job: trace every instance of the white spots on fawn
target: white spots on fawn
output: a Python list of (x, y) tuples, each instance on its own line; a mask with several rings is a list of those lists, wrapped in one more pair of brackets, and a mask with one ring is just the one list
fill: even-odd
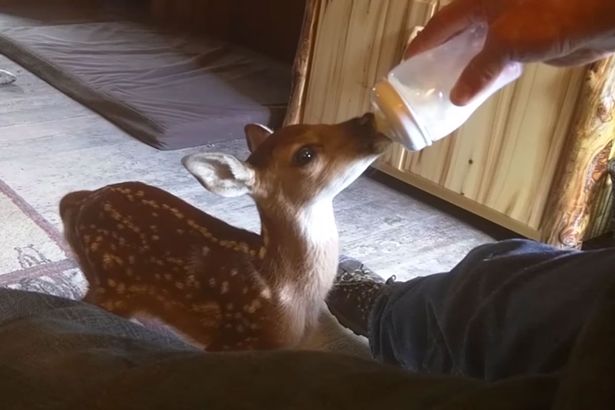
[(173, 280), (173, 276), (170, 274), (166, 273), (165, 275), (164, 273), (164, 278), (168, 281), (169, 281)]
[(211, 277), (208, 281), (209, 286), (213, 288), (214, 287), (216, 286), (216, 282), (215, 278)]
[(116, 284), (116, 282), (112, 279), (108, 279), (107, 281), (107, 285), (111, 288), (115, 288)]
[(209, 247), (204, 246), (202, 249), (202, 255), (204, 256), (208, 256), (210, 252), (210, 251)]
[(243, 287), (242, 290), (242, 294), (245, 294), (243, 295), (247, 294), (249, 289), (247, 288), (249, 287)]
[(154, 241), (157, 241), (161, 238), (157, 235), (152, 235), (151, 239)]
[(184, 289), (185, 285), (181, 282), (175, 282), (175, 287), (181, 290), (182, 289)]
[(193, 304), (190, 306), (191, 310), (197, 313), (206, 313), (219, 315), (219, 306), (215, 303), (207, 303), (205, 304)]
[(261, 247), (259, 251), (258, 255), (260, 259), (264, 259), (266, 253), (266, 249), (265, 247)]
[(234, 309), (234, 305), (231, 303), (227, 303), (226, 308), (227, 310), (232, 311)]
[(162, 204), (162, 208), (163, 208), (171, 212), (175, 217), (179, 219), (183, 219), (184, 217), (184, 215), (176, 208), (172, 207), (167, 204)]
[(230, 271), (230, 275), (233, 277), (237, 275), (238, 274), (238, 270), (237, 269), (233, 269)]
[(256, 299), (254, 299), (249, 305), (245, 305), (243, 310), (251, 314), (255, 313), (258, 309), (262, 307), (260, 300)]
[(118, 294), (123, 294), (125, 291), (126, 287), (124, 283), (118, 283), (117, 288), (117, 290), (116, 288)]
[(113, 267), (114, 265), (114, 260), (111, 254), (106, 253), (106, 254), (103, 255), (103, 266), (105, 269), (109, 269)]
[(228, 281), (223, 281), (221, 285), (220, 292), (221, 294), (225, 294), (227, 293), (229, 289), (229, 285)]
[(197, 224), (194, 220), (190, 219), (188, 221), (187, 219), (187, 224), (192, 228), (199, 232), (203, 236), (208, 239), (212, 242), (214, 243), (218, 243), (218, 239), (213, 236), (206, 228)]
[(244, 331), (245, 330), (243, 325), (240, 324), (236, 326), (235, 329), (238, 333), (243, 333)]
[(155, 209), (160, 209), (160, 207), (156, 201), (143, 199), (141, 201), (142, 204), (147, 205)]
[(260, 296), (263, 298), (268, 300), (271, 299), (272, 295), (271, 290), (269, 287), (267, 287), (261, 291)]
[(189, 275), (186, 279), (186, 284), (188, 287), (199, 288), (200, 288), (201, 285), (194, 275)]
[(164, 264), (163, 261), (158, 258), (154, 256), (150, 256), (149, 261), (150, 263), (155, 264), (161, 266)]
[(179, 265), (183, 265), (184, 263), (184, 261), (182, 259), (173, 257), (168, 257), (167, 256), (166, 261), (172, 264)]
[(131, 292), (136, 293), (142, 293), (146, 291), (148, 287), (142, 284), (138, 285), (133, 285), (135, 284), (128, 286), (128, 290)]
[(134, 255), (130, 255), (129, 254), (128, 259), (129, 264), (134, 265), (136, 260), (136, 259)]

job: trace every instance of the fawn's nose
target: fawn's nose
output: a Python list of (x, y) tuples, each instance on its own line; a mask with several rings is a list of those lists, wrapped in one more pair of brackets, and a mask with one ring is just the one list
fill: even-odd
[(376, 128), (376, 122), (374, 114), (368, 113), (355, 118), (350, 121), (351, 129), (352, 133), (358, 137), (368, 140), (374, 139), (377, 136), (378, 132)]
[(372, 113), (367, 113), (356, 119), (356, 120), (359, 126), (370, 130), (374, 130), (375, 126), (375, 115)]
[(368, 113), (358, 117), (352, 118), (343, 124), (344, 127), (353, 134), (359, 137), (369, 137), (374, 132), (375, 128), (375, 119), (374, 114)]
[(379, 130), (376, 118), (373, 113), (367, 113), (350, 121), (352, 134), (354, 138), (358, 138), (357, 142), (362, 146), (366, 147), (370, 153), (382, 153), (387, 148), (391, 141), (388, 137)]

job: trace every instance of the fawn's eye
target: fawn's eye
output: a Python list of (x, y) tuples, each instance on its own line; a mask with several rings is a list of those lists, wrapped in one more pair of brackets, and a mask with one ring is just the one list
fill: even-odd
[(316, 151), (311, 147), (306, 146), (299, 149), (295, 154), (293, 158), (293, 162), (297, 165), (302, 166), (306, 165), (312, 161), (316, 156)]

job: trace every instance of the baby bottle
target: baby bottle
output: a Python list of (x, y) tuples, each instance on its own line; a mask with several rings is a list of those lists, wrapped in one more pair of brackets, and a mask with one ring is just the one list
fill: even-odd
[(499, 77), (465, 106), (456, 106), (450, 101), (449, 94), (467, 64), (482, 50), (486, 36), (486, 27), (482, 25), (475, 25), (436, 48), (429, 50), (407, 60), (396, 67), (383, 79), (375, 84), (371, 94), (372, 108), (376, 116), (379, 130), (412, 151), (418, 151), (447, 136), (460, 127), (481, 104), (491, 95), (520, 76), (522, 71), (522, 64), (514, 62), (509, 63)]

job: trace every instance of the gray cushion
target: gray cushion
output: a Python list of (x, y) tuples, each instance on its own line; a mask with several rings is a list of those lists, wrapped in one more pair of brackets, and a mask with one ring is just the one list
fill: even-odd
[(283, 119), (290, 90), (290, 67), (255, 53), (212, 38), (197, 37), (163, 31), (152, 26), (130, 21), (107, 21), (46, 23), (32, 19), (17, 26), (0, 29), (0, 51), (59, 89), (102, 115), (135, 137), (159, 149), (175, 149), (205, 144), (242, 136), (244, 124), (251, 122), (258, 122), (274, 127), (279, 126)]

